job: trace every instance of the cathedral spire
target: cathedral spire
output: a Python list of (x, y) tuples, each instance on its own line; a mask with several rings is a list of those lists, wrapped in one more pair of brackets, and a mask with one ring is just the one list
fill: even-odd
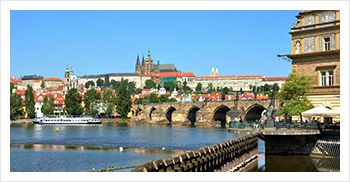
[(148, 49), (148, 53), (146, 61), (153, 61), (151, 58), (150, 49)]
[(157, 64), (160, 65), (159, 56), (158, 54), (158, 57)]
[(139, 56), (139, 54), (137, 54), (137, 60), (136, 65), (140, 65)]
[(143, 54), (142, 61), (142, 66), (144, 66), (145, 65), (144, 56)]
[(137, 59), (135, 69), (135, 73), (141, 74), (140, 63), (139, 59), (139, 55), (137, 55)]

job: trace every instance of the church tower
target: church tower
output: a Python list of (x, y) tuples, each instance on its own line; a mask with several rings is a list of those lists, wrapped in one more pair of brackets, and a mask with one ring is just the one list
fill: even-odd
[(152, 59), (150, 54), (150, 50), (148, 50), (148, 54), (147, 58), (145, 62), (145, 65), (144, 72), (145, 70), (144, 74), (151, 74), (153, 66), (153, 59)]
[(135, 73), (141, 74), (141, 70), (139, 58), (139, 55), (137, 55), (137, 59), (135, 69)]
[(216, 70), (215, 75), (218, 76), (219, 76), (218, 68), (216, 68)]
[(64, 95), (68, 93), (68, 91), (70, 88), (70, 73), (68, 68), (68, 64), (64, 75), (64, 79), (63, 92)]
[(211, 76), (215, 76), (214, 66), (213, 68), (212, 66), (211, 75)]
[(76, 76), (75, 76), (71, 65), (70, 75), (69, 73), (70, 81), (70, 88), (77, 88), (78, 86), (78, 80)]

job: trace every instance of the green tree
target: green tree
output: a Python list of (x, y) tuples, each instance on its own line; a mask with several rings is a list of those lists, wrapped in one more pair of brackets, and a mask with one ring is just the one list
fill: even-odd
[(110, 83), (115, 91), (119, 88), (120, 84), (120, 81), (115, 81), (113, 78)]
[(91, 81), (86, 82), (85, 84), (85, 88), (89, 88), (91, 86), (95, 86), (95, 83), (94, 82), (90, 80)]
[(270, 91), (271, 90), (271, 86), (266, 83), (263, 87), (263, 91)]
[(32, 86), (28, 85), (27, 84), (27, 89), (25, 93), (25, 104), (27, 116), (30, 118), (34, 118), (35, 116), (35, 108), (34, 95)]
[(119, 87), (116, 94), (117, 94), (116, 110), (118, 114), (120, 114), (123, 118), (127, 117), (127, 115), (131, 108), (132, 102), (130, 98), (131, 98), (131, 94), (129, 90), (128, 91), (127, 86), (123, 85)]
[(187, 81), (184, 81), (183, 84), (183, 91), (186, 92), (187, 90)]
[(209, 83), (207, 87), (208, 92), (211, 93), (213, 92), (213, 84), (211, 83)]
[(250, 84), (249, 87), (250, 91), (252, 91), (253, 87), (254, 86)]
[(242, 94), (243, 93), (243, 89), (241, 87), (240, 89), (240, 93)]
[(187, 81), (184, 81), (183, 84), (183, 91), (186, 92), (187, 92), (191, 91), (191, 88), (186, 85), (188, 84)]
[(149, 102), (152, 103), (158, 103), (159, 101), (157, 97), (156, 92), (155, 94), (154, 92), (150, 94), (150, 96), (149, 100), (150, 98)]
[(73, 88), (69, 90), (65, 97), (65, 111), (70, 115), (79, 115), (83, 114), (83, 109), (81, 105), (82, 101), (82, 96), (78, 93), (76, 88)]
[(145, 85), (144, 88), (147, 89), (156, 88), (156, 83), (150, 79), (149, 79), (145, 81)]
[(103, 87), (104, 85), (104, 81), (100, 78), (96, 81), (96, 85), (100, 87)]
[(178, 91), (179, 89), (179, 87), (176, 82), (170, 81), (166, 82), (164, 82), (164, 87), (167, 91), (171, 92), (175, 91), (174, 90), (175, 87)]
[(114, 109), (115, 103), (116, 98), (114, 94), (111, 90), (106, 90), (103, 94), (103, 109), (105, 113), (105, 114), (110, 115), (114, 113)]
[(141, 88), (137, 88), (136, 91), (137, 94), (142, 93), (142, 89)]
[(300, 115), (299, 116), (302, 121), (302, 117), (301, 113), (314, 107), (311, 103), (307, 98), (309, 94), (310, 89), (312, 89), (311, 82), (312, 78), (308, 76), (297, 76), (294, 74), (290, 74), (283, 85), (280, 91), (277, 95), (277, 98), (280, 99), (280, 103), (281, 109), (279, 113), (277, 114), (282, 114), (286, 116)]
[(178, 101), (174, 98), (171, 98), (167, 101), (170, 102), (176, 102)]
[(161, 98), (162, 102), (164, 102), (165, 103), (169, 101), (169, 95), (161, 95), (159, 101)]
[(40, 87), (42, 88), (45, 88), (46, 86), (44, 81), (43, 80)]
[(95, 116), (99, 114), (99, 109), (101, 97), (101, 94), (96, 91), (98, 90), (92, 89), (91, 89), (84, 94), (84, 98), (85, 112), (89, 115)]
[(43, 102), (43, 104), (41, 108), (41, 113), (42, 111), (43, 115), (53, 115), (54, 107), (54, 98), (51, 96), (45, 96)]
[(132, 94), (136, 93), (137, 92), (136, 87), (136, 86), (135, 82), (128, 82), (127, 78), (126, 80), (128, 83), (128, 89), (131, 93)]
[(11, 120), (15, 120), (18, 119), (18, 116), (23, 114), (23, 109), (21, 96), (16, 94), (17, 93), (12, 93), (12, 90), (15, 88), (13, 84), (11, 82), (10, 85), (10, 117)]
[(226, 95), (227, 95), (229, 91), (230, 91), (228, 87), (224, 87), (222, 90), (222, 93)]
[(197, 91), (201, 91), (202, 87), (202, 84), (200, 83), (198, 83), (195, 89)]
[(273, 91), (279, 91), (280, 88), (279, 87), (277, 83), (273, 83), (275, 84), (272, 86)]

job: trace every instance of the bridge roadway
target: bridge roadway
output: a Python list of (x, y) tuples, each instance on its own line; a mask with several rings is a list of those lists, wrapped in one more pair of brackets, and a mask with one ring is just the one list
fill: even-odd
[(249, 100), (209, 102), (190, 102), (168, 103), (159, 103), (153, 104), (135, 105), (132, 110), (133, 116), (135, 119), (145, 121), (149, 123), (170, 122), (176, 122), (188, 124), (211, 123), (225, 125), (230, 121), (234, 120), (236, 116), (241, 116), (244, 121), (253, 121), (260, 118), (262, 112), (272, 103), (278, 111), (279, 107), (279, 101), (274, 99), (269, 99), (267, 100)]
[[(308, 155), (311, 153), (312, 149), (317, 141), (322, 137), (319, 129), (291, 129), (283, 128), (276, 130), (276, 128), (265, 128), (262, 130), (258, 130), (263, 133), (258, 137), (265, 142), (265, 154), (270, 155), (268, 154), (275, 155)], [(249, 128), (242, 129), (234, 128), (229, 128), (227, 132), (238, 134), (252, 134), (258, 132), (256, 130)]]

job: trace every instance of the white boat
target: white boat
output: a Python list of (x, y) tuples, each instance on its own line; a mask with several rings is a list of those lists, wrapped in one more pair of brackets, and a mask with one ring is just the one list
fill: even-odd
[(97, 118), (93, 118), (92, 116), (88, 115), (81, 115), (77, 116), (71, 115), (64, 115), (60, 116), (45, 116), (37, 118), (34, 119), (33, 123), (36, 124), (101, 124), (102, 122), (101, 120)]

